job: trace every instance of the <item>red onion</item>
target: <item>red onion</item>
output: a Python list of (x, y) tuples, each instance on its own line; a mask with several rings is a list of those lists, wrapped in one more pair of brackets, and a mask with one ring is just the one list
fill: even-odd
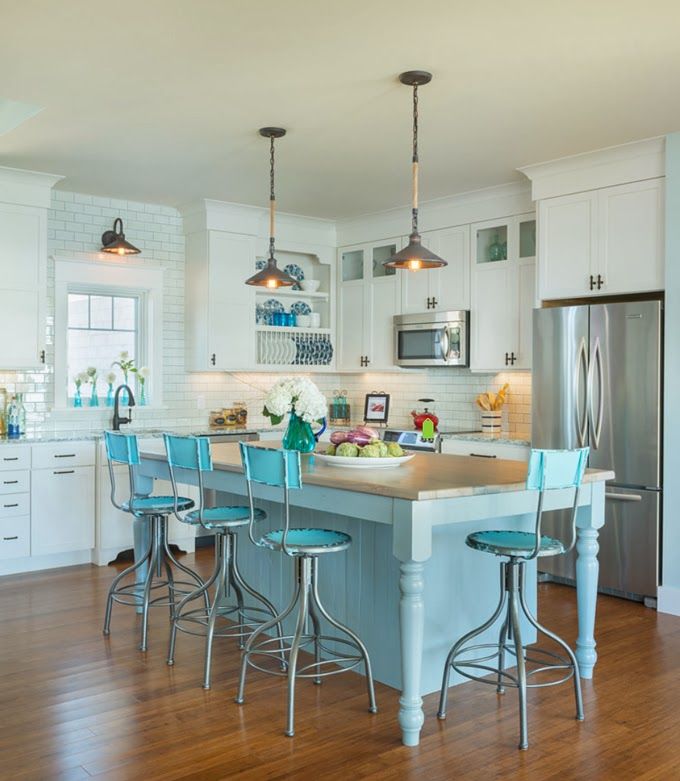
[(370, 438), (371, 440), (375, 440), (379, 439), (379, 434), (373, 429), (369, 427), (365, 426), (358, 426), (353, 429), (354, 432), (362, 434)]
[(330, 436), (331, 443), (337, 445), (342, 443), (348, 441), (348, 432), (344, 431), (334, 431)]
[(373, 441), (373, 438), (362, 431), (353, 430), (348, 433), (347, 437), (347, 441), (355, 444), (359, 446), (363, 446)]

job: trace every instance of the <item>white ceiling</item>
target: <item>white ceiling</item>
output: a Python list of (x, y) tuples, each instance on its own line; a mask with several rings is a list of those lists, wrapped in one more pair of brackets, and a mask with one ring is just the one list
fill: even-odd
[(511, 181), (518, 166), (679, 130), (680, 4), (677, 0), (514, 0), (147, 0), (20, 0), (0, 0), (0, 97), (43, 106), (45, 110), (0, 137), (0, 164), (66, 175), (61, 187), (82, 192), (177, 205), (202, 197), (265, 205), (268, 197), (268, 149), (256, 128), (273, 124), (288, 127), (289, 135), (278, 144), (277, 194), (282, 211), (336, 218), (379, 210), (409, 202), (411, 93), (395, 76), (405, 69), (430, 69), (434, 82), (421, 90), (421, 198), (428, 199)]

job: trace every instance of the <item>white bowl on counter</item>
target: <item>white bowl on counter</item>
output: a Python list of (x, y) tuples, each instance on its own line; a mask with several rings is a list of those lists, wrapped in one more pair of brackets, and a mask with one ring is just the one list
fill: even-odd
[(305, 279), (300, 281), (300, 285), (303, 291), (312, 293), (317, 292), (320, 286), (320, 280), (312, 279)]

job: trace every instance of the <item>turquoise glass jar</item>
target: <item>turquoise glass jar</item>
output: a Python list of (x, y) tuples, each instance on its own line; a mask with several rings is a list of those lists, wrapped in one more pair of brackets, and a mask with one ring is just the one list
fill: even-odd
[(316, 445), (317, 437), (326, 429), (326, 422), (324, 418), (321, 429), (315, 434), (312, 429), (311, 424), (305, 421), (293, 412), (291, 412), (287, 429), (284, 435), (282, 444), (284, 449), (289, 450), (296, 450), (302, 453), (309, 453), (313, 451)]

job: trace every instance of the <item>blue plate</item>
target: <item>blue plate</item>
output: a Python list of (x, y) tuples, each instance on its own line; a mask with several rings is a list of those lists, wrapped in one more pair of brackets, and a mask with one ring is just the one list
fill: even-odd
[(258, 259), (255, 264), (256, 271), (257, 270), (261, 270), (265, 268), (267, 263), (268, 262), (264, 259)]
[(299, 283), (300, 281), (304, 280), (304, 273), (302, 269), (296, 264), (288, 264), (282, 270), (289, 275), (297, 280), (296, 284), (292, 286), (292, 290), (301, 290)]
[(290, 308), (291, 312), (297, 315), (309, 315), (312, 311), (310, 305), (303, 301), (298, 301), (293, 303)]
[[(279, 300), (272, 298), (266, 300), (261, 306), (262, 308), (261, 313), (263, 318), (262, 322), (267, 325), (272, 325), (272, 316), (274, 312), (285, 312), (285, 307)], [(257, 307), (256, 309), (256, 318), (257, 316)]]

